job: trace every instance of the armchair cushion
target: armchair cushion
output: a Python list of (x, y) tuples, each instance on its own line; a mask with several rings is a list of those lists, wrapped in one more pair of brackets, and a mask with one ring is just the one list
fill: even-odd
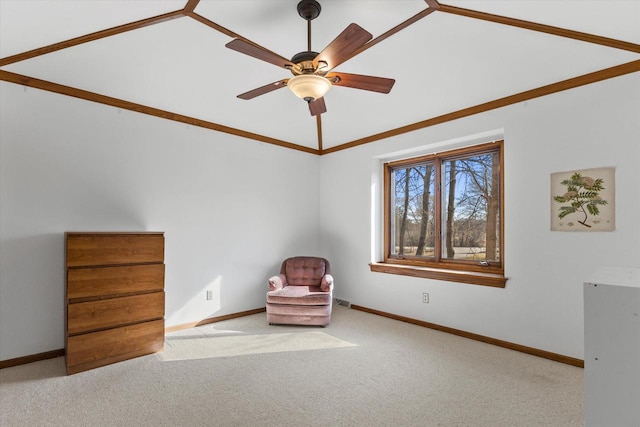
[(324, 259), (312, 257), (293, 257), (295, 258), (290, 258), (283, 263), (281, 274), (284, 274), (289, 285), (300, 286), (318, 286), (326, 272), (326, 264)]
[(274, 304), (299, 305), (329, 305), (331, 302), (331, 292), (324, 291), (318, 286), (286, 286), (286, 287), (272, 291), (267, 292), (267, 303)]

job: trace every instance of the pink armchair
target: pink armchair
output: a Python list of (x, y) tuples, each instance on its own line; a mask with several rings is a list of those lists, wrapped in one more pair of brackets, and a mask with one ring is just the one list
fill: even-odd
[(330, 323), (332, 308), (333, 277), (330, 273), (330, 264), (325, 258), (300, 256), (284, 260), (279, 274), (270, 278), (268, 285), (268, 291), (266, 295), (266, 311), (269, 324), (288, 324), (325, 326)]

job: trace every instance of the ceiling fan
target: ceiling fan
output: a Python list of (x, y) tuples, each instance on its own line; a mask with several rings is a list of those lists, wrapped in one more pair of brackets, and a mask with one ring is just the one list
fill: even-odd
[(307, 102), (312, 116), (316, 116), (327, 111), (324, 96), (333, 85), (342, 86), (382, 93), (389, 93), (396, 80), (386, 78), (338, 72), (331, 72), (334, 68), (357, 54), (356, 51), (372, 39), (372, 35), (356, 24), (352, 23), (319, 53), (311, 50), (311, 21), (319, 16), (322, 7), (316, 0), (301, 0), (297, 6), (298, 14), (307, 21), (307, 50), (297, 53), (289, 60), (261, 46), (238, 37), (225, 45), (228, 48), (286, 69), (292, 73), (293, 77), (280, 80), (238, 95), (240, 99), (248, 100), (286, 86), (290, 88), (293, 93)]

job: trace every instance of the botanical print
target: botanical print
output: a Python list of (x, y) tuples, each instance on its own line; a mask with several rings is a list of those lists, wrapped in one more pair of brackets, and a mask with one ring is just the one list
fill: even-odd
[(614, 231), (614, 172), (615, 168), (598, 168), (556, 173), (551, 174), (551, 231)]

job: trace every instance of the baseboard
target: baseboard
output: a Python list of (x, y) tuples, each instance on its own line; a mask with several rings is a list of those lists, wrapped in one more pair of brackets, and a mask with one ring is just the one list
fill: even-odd
[[(513, 350), (525, 353), (578, 367), (584, 368), (584, 361), (579, 359), (509, 342), (448, 327), (377, 310), (357, 305), (351, 304), (351, 308), (357, 310), (389, 318), (448, 333)], [(208, 318), (195, 322), (172, 326), (165, 329), (165, 333), (173, 332), (194, 327), (217, 322), (259, 313), (266, 311), (266, 307), (220, 316)], [(57, 349), (57, 350), (0, 361), (0, 369), (21, 365), (52, 358), (60, 357), (65, 355), (65, 349)]]
[[(165, 333), (173, 332), (194, 327), (217, 322), (259, 313), (267, 311), (265, 307), (221, 316), (208, 318), (195, 322), (165, 328)], [(48, 359), (65, 356), (65, 348), (46, 352), (0, 361), (0, 369), (26, 364)]]
[(65, 349), (57, 349), (50, 351), (36, 354), (0, 361), (0, 369), (2, 369), (25, 364), (48, 359), (65, 356)]
[(452, 328), (428, 322), (397, 315), (369, 308), (352, 304), (351, 308), (357, 310), (409, 323), (428, 328), (460, 336), (466, 338), (529, 354), (562, 363), (578, 367), (584, 368), (584, 360), (521, 345), (481, 335)]
[(267, 311), (265, 307), (261, 307), (263, 308), (254, 309), (236, 313), (220, 316), (208, 318), (195, 322), (171, 326), (165, 328), (165, 333), (169, 333), (204, 325), (218, 322), (235, 318), (242, 317), (259, 313)]

